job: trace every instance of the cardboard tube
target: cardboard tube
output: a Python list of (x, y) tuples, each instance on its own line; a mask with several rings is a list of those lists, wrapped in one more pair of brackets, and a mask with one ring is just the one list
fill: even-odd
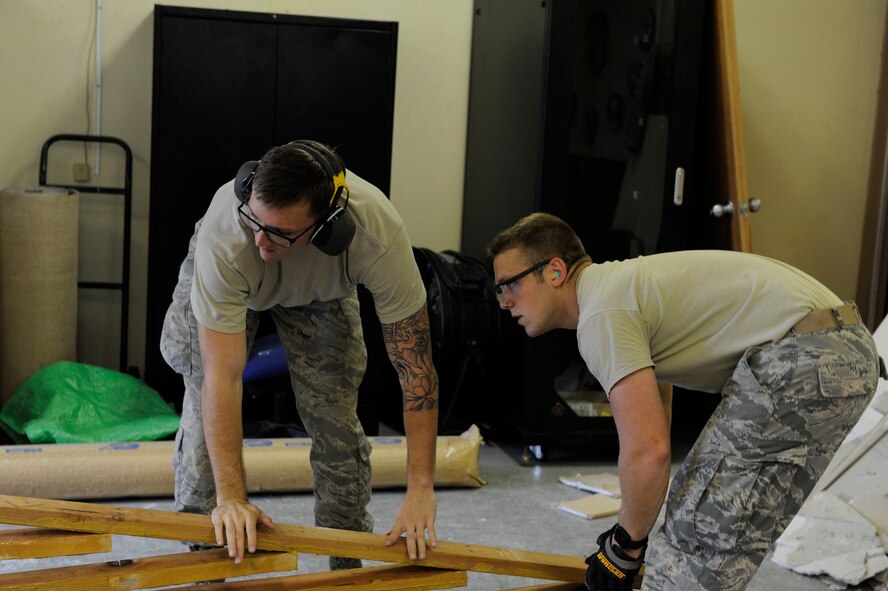
[[(172, 496), (174, 485), (172, 466), (173, 441), (102, 444), (63, 444), (0, 446), (0, 494), (66, 500)], [(312, 491), (313, 477), (309, 462), (311, 440), (306, 438), (245, 439), (243, 452), (249, 493)], [(437, 438), (435, 485), (439, 487), (479, 487), (485, 484), (479, 474), (478, 455), (482, 440), (478, 428), (473, 426), (460, 436), (441, 436)], [(376, 489), (406, 486), (406, 438), (402, 436), (368, 438), (371, 444), (372, 486)]]
[(46, 187), (16, 187), (0, 190), (0, 316), (0, 408), (10, 398), (21, 384), (37, 370), (60, 360), (76, 361), (78, 234), (78, 211), (79, 195), (76, 191)]

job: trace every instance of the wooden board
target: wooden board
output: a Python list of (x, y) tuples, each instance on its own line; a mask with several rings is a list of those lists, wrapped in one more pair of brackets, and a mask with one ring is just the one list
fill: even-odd
[[(503, 574), (571, 582), (583, 582), (586, 568), (583, 557), (578, 557), (440, 541), (437, 548), (428, 548), (426, 560), (409, 561), (404, 538), (392, 547), (383, 546), (385, 535), (295, 525), (277, 524), (274, 531), (260, 531), (257, 542), (259, 549), (349, 557), (450, 569)], [(215, 544), (215, 535), (209, 516), (156, 510), (0, 495), (0, 523), (99, 533), (108, 533)]]
[(340, 591), (349, 586), (367, 591), (423, 590), (444, 589), (464, 587), (468, 584), (466, 572), (462, 571), (443, 570), (410, 565), (389, 565), (340, 571), (296, 575), (208, 585), (204, 585), (181, 588), (176, 591), (292, 591), (301, 590), (324, 591)]
[(54, 556), (77, 555), (112, 551), (112, 536), (108, 534), (97, 534), (35, 528), (18, 529), (0, 530), (0, 560), (9, 559), (41, 558)]
[(536, 585), (517, 587), (519, 588), (510, 588), (502, 591), (584, 591), (586, 588), (585, 584), (571, 583), (550, 583), (548, 584)]
[(21, 572), (0, 575), (0, 590), (33, 591), (88, 591), (140, 589), (263, 573), (293, 570), (297, 569), (297, 555), (278, 552), (259, 552), (245, 556), (243, 562), (237, 566), (229, 556), (225, 548), (196, 552), (188, 552), (122, 561), (117, 561)]
[[(512, 588), (502, 591), (586, 591), (586, 584), (570, 583), (563, 583), (554, 583), (517, 587), (519, 588)], [(640, 589), (643, 583), (644, 565), (643, 565), (633, 581), (632, 589)]]

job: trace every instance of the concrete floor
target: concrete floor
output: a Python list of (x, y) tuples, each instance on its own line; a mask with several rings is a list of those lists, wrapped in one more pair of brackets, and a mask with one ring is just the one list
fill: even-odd
[[(564, 454), (544, 463), (527, 466), (519, 462), (522, 449), (490, 443), (482, 446), (479, 459), (481, 474), (488, 484), (479, 489), (442, 489), (437, 492), (439, 504), (437, 526), (440, 539), (459, 542), (574, 555), (584, 555), (592, 552), (596, 535), (614, 522), (612, 517), (589, 522), (556, 509), (560, 501), (582, 497), (584, 493), (559, 483), (559, 476), (600, 471), (616, 471), (615, 461), (600, 461)], [(115, 536), (114, 551), (108, 554), (35, 560), (0, 560), (0, 573), (149, 556), (183, 551), (178, 542)], [(767, 558), (749, 587), (749, 591), (792, 591), (827, 590), (819, 581), (784, 570)], [(301, 494), (256, 496), (254, 500), (279, 523), (312, 524), (312, 494)], [(375, 532), (384, 533), (392, 523), (403, 492), (397, 490), (375, 491), (369, 508), (376, 520)], [(480, 591), (502, 589), (546, 582), (516, 577), (469, 573), (469, 589)], [(119, 505), (167, 510), (172, 508), (172, 499), (128, 499), (103, 502)], [(327, 569), (327, 557), (300, 555), (300, 572), (319, 572)], [(685, 452), (677, 445), (674, 454), (679, 461)]]

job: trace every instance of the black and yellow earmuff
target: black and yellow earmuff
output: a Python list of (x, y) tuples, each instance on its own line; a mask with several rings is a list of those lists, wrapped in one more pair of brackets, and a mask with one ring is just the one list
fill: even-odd
[[(321, 167), (332, 181), (334, 188), (327, 211), (323, 214), (309, 240), (311, 244), (329, 256), (339, 256), (348, 248), (355, 234), (355, 221), (347, 209), (349, 193), (349, 188), (345, 180), (345, 169), (334, 165), (338, 160), (324, 153), (327, 149), (318, 144), (311, 145), (302, 139), (287, 144), (308, 153)], [(243, 202), (249, 201), (253, 181), (259, 161), (248, 161), (239, 168), (234, 184), (234, 190), (238, 198)], [(340, 205), (339, 201), (344, 191), (346, 195), (345, 202)]]

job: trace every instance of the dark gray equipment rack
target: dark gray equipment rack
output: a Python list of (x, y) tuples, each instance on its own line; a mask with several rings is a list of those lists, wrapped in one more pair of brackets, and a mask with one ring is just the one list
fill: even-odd
[[(39, 184), (43, 186), (72, 189), (85, 193), (120, 195), (124, 198), (124, 220), (123, 235), (122, 276), (120, 282), (78, 281), (78, 289), (120, 290), (121, 294), (121, 307), (119, 357), (119, 372), (127, 372), (128, 354), (128, 322), (129, 300), (132, 193), (132, 153), (130, 147), (123, 141), (118, 138), (107, 136), (70, 134), (59, 134), (51, 137), (44, 143), (41, 152), (39, 171)], [(124, 187), (104, 187), (85, 185), (47, 184), (47, 159), (50, 146), (60, 141), (85, 142), (115, 144), (121, 148), (125, 154)]]

